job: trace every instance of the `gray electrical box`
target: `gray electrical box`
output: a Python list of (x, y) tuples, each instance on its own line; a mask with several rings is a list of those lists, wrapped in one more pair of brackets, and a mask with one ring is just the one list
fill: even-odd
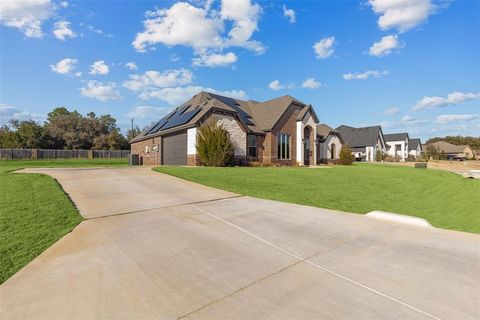
[(128, 159), (129, 161), (129, 165), (139, 165), (140, 163), (139, 159), (139, 155), (137, 154), (130, 154)]
[(426, 169), (427, 167), (427, 163), (425, 162), (421, 162), (419, 163), (415, 163), (415, 168), (421, 168)]

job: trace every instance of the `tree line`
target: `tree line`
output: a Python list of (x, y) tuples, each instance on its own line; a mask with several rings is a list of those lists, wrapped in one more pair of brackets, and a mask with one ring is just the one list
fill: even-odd
[(94, 112), (90, 112), (85, 116), (76, 111), (70, 111), (63, 107), (58, 107), (48, 114), (47, 119), (42, 125), (32, 120), (10, 120), (9, 123), (0, 127), (0, 148), (23, 148), (28, 149), (32, 148), (53, 149), (97, 149), (108, 150), (131, 149), (128, 141), (140, 133), (140, 129), (137, 127), (128, 131), (126, 136), (122, 135), (119, 128), (116, 123), (116, 119), (108, 114), (97, 116)]

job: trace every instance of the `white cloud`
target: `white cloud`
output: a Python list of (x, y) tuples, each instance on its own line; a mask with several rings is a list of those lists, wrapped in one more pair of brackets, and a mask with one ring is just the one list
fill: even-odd
[(376, 42), (370, 47), (369, 52), (370, 55), (380, 57), (380, 56), (384, 56), (390, 54), (393, 50), (403, 48), (404, 44), (400, 43), (400, 42), (397, 35), (387, 35), (389, 36), (384, 36), (380, 41)]
[(40, 122), (46, 119), (46, 116), (41, 114), (31, 113), (27, 111), (23, 111), (16, 108), (12, 106), (2, 103), (0, 103), (0, 125), (4, 125), (8, 123), (12, 119), (24, 121), (22, 120), (32, 120)]
[(415, 118), (407, 114), (407, 116), (406, 114), (403, 118), (402, 116), (402, 121), (405, 122), (410, 122), (415, 121)]
[(229, 36), (224, 45), (229, 46), (235, 46), (244, 47), (259, 54), (263, 53), (265, 49), (261, 43), (257, 41), (249, 40), (258, 27), (258, 22), (262, 9), (258, 4), (252, 4), (250, 0), (222, 0), (220, 15), (223, 21), (232, 21), (232, 27), (228, 34)]
[(382, 30), (386, 30), (394, 28), (401, 32), (404, 32), (426, 21), (430, 15), (436, 11), (437, 7), (431, 0), (369, 0), (370, 5), (375, 13), (380, 16), (378, 20), (378, 25)]
[(479, 118), (479, 114), (451, 114), (447, 115), (439, 115), (436, 119), (436, 123), (441, 124), (447, 124), (452, 122), (469, 121)]
[(181, 59), (180, 56), (174, 53), (175, 54), (171, 54), (170, 57), (170, 61), (175, 62), (179, 61)]
[(69, 7), (69, 3), (66, 1), (62, 1), (61, 3), (60, 1), (60, 6), (64, 8), (65, 8)]
[(348, 73), (343, 75), (344, 80), (365, 80), (371, 77), (375, 78), (379, 78), (385, 76), (389, 74), (388, 70), (379, 71), (377, 70), (371, 70), (361, 73)]
[(242, 90), (221, 91), (211, 88), (207, 88), (200, 86), (187, 86), (185, 87), (179, 87), (163, 88), (158, 90), (150, 91), (145, 92), (140, 95), (140, 98), (145, 99), (150, 99), (155, 98), (166, 102), (170, 105), (177, 105), (184, 102), (189, 99), (194, 95), (201, 91), (206, 91), (235, 98), (242, 99), (246, 99), (247, 97), (246, 93)]
[(291, 85), (285, 85), (281, 84), (279, 80), (273, 80), (273, 81), (269, 83), (268, 87), (272, 90), (275, 91), (277, 91), (291, 87)]
[(129, 117), (136, 118), (161, 118), (167, 114), (173, 109), (171, 108), (164, 107), (144, 106), (136, 106), (127, 114)]
[(229, 52), (225, 54), (204, 54), (202, 53), (197, 57), (193, 59), (192, 60), (194, 66), (198, 66), (217, 67), (221, 66), (222, 67), (227, 66), (237, 61), (237, 57), (233, 52)]
[(105, 75), (109, 73), (109, 69), (108, 65), (105, 64), (104, 60), (100, 60), (93, 63), (90, 68), (89, 74), (96, 75)]
[(400, 112), (399, 108), (395, 107), (391, 107), (387, 109), (384, 112), (385, 115), (392, 116), (398, 114)]
[(132, 61), (125, 64), (125, 65), (128, 69), (133, 70), (137, 70), (138, 68), (138, 67), (135, 62)]
[(290, 23), (292, 24), (296, 22), (296, 12), (292, 9), (291, 8), (289, 9), (285, 6), (287, 5), (283, 5), (283, 11), (284, 17), (288, 18)]
[(8, 27), (13, 27), (19, 29), (26, 37), (37, 38), (43, 37), (42, 24), (51, 17), (53, 16), (55, 9), (55, 5), (49, 0), (2, 0), (0, 7), (0, 23)]
[(160, 9), (154, 12), (150, 12), (149, 19), (144, 21), (145, 30), (137, 34), (133, 44), (134, 48), (138, 51), (145, 51), (147, 46), (161, 43), (170, 46), (180, 45), (189, 46), (198, 49), (220, 46), (222, 43), (220, 33), (223, 28), (223, 25), (220, 19), (214, 17), (210, 18), (207, 11), (185, 2), (178, 2), (167, 9)]
[(188, 84), (192, 82), (193, 76), (192, 72), (186, 69), (179, 69), (167, 70), (162, 73), (158, 71), (147, 71), (143, 74), (136, 74), (128, 76), (131, 79), (123, 83), (123, 87), (127, 88), (133, 91), (150, 91), (155, 90), (159, 88), (174, 87)]
[(445, 97), (435, 96), (426, 96), (419, 100), (411, 110), (416, 111), (423, 109), (430, 108), (435, 108), (444, 107), (450, 105), (455, 105), (467, 101), (480, 98), (480, 93), (467, 93), (455, 91)]
[[(221, 53), (223, 49), (230, 47), (243, 47), (261, 55), (266, 49), (260, 42), (250, 39), (257, 29), (261, 11), (261, 7), (257, 4), (252, 4), (250, 0), (222, 0), (220, 10), (211, 9), (209, 5), (198, 7), (186, 2), (178, 2), (167, 8), (147, 12), (147, 18), (144, 22), (144, 31), (137, 34), (132, 44), (137, 51), (144, 51), (149, 47), (159, 43), (170, 47), (180, 45), (193, 48), (196, 55), (204, 54)], [(229, 31), (227, 26), (231, 26)]]
[(90, 80), (85, 87), (81, 87), (81, 95), (86, 97), (93, 98), (99, 100), (103, 102), (111, 100), (120, 100), (123, 98), (120, 94), (116, 89), (115, 83), (104, 83), (94, 80)]
[(336, 37), (333, 36), (325, 38), (314, 44), (313, 48), (318, 59), (324, 59), (330, 57), (334, 52), (333, 46), (335, 42), (335, 38)]
[(77, 34), (71, 29), (70, 28), (71, 23), (67, 21), (56, 21), (54, 25), (53, 33), (56, 38), (61, 40), (63, 41), (67, 39), (65, 38), (73, 38), (77, 37)]
[(313, 89), (319, 88), (321, 85), (322, 84), (314, 79), (316, 78), (308, 78), (302, 83), (302, 87), (304, 88)]
[(75, 68), (78, 63), (78, 59), (66, 58), (62, 60), (61, 60), (54, 64), (50, 65), (50, 69), (55, 72), (61, 74), (70, 74)]

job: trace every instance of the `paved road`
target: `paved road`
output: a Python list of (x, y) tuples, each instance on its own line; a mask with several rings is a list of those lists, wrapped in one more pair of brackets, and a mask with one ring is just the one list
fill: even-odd
[(0, 287), (0, 319), (7, 319), (333, 319), (480, 319), (480, 239), (478, 235), (435, 229), (428, 229), (373, 219), (364, 216), (235, 195), (152, 172), (145, 168), (125, 168), (121, 169), (37, 169), (28, 171), (46, 173), (56, 178), (70, 195), (86, 220)]

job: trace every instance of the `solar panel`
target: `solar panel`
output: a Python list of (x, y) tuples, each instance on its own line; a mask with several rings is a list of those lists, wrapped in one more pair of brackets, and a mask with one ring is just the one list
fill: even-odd
[(188, 105), (178, 108), (175, 114), (178, 115), (179, 115), (183, 114), (186, 110), (186, 109), (190, 107), (190, 105)]
[(157, 124), (153, 126), (153, 128), (149, 130), (147, 134), (152, 134), (158, 132), (167, 122), (168, 121), (166, 117), (157, 122)]
[(162, 128), (164, 130), (178, 126), (182, 125), (186, 123), (192, 119), (201, 109), (195, 109), (193, 110), (180, 115), (176, 115), (171, 118)]

